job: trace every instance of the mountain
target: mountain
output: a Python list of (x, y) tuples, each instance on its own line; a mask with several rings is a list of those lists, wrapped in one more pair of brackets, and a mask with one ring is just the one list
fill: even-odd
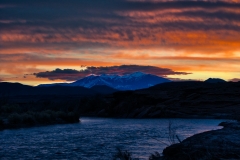
[(209, 78), (203, 82), (212, 83), (222, 83), (227, 82), (225, 80), (218, 78)]
[(54, 85), (47, 87), (36, 87), (25, 85), (18, 83), (0, 82), (0, 96), (4, 95), (7, 96), (15, 96), (19, 95), (23, 96), (27, 96), (29, 95), (34, 96), (38, 95), (38, 96), (42, 95), (46, 96), (47, 95), (59, 95), (57, 96), (63, 95), (67, 96), (74, 95), (80, 95), (84, 96), (87, 95), (106, 94), (110, 94), (115, 92), (119, 90), (117, 90), (107, 86), (95, 86), (91, 88), (87, 88), (80, 86), (74, 86), (58, 85)]
[(97, 92), (97, 93), (106, 94), (111, 94), (118, 91), (118, 90), (115, 89), (105, 85), (96, 85), (92, 87), (91, 90), (93, 90)]
[(25, 85), (18, 83), (1, 82), (0, 82), (0, 93), (12, 93), (23, 90), (28, 90), (32, 88), (31, 86)]
[(199, 81), (187, 81), (185, 82), (173, 82), (160, 84), (144, 89), (132, 91), (126, 91), (116, 92), (110, 95), (103, 96), (101, 100), (92, 98), (79, 105), (85, 108), (89, 108), (89, 104), (92, 104), (91, 109), (85, 112), (86, 115), (91, 114), (96, 116), (130, 118), (211, 118), (232, 119), (240, 116), (240, 101), (239, 97), (240, 93), (240, 82), (212, 83), (207, 83)]
[(39, 86), (44, 87), (59, 85), (64, 86), (80, 86), (88, 88), (93, 88), (91, 87), (99, 85), (103, 85), (119, 90), (134, 90), (146, 88), (153, 86), (157, 84), (168, 82), (170, 82), (170, 80), (155, 75), (142, 73), (143, 72), (136, 72), (134, 73), (121, 76), (117, 75), (105, 75), (107, 74), (99, 75), (91, 75), (76, 81), (72, 83), (64, 83), (48, 84), (44, 84)]

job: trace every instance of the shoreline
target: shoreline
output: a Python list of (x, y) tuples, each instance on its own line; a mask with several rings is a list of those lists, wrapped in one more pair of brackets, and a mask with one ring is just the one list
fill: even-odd
[(163, 155), (164, 156), (156, 157), (156, 160), (192, 160), (197, 160), (220, 159), (240, 159), (240, 153), (239, 155), (240, 147), (240, 122), (235, 121), (237, 122), (223, 122), (218, 125), (223, 127), (224, 128), (215, 130), (199, 133), (187, 138), (181, 142), (179, 143), (174, 144), (165, 148), (162, 153)]
[(80, 118), (79, 121), (71, 122), (66, 122), (56, 123), (42, 124), (31, 125), (27, 124), (15, 125), (6, 125), (3, 127), (1, 128), (0, 126), (0, 131), (11, 129), (11, 130), (14, 129), (30, 128), (35, 127), (40, 127), (54, 125), (69, 124), (74, 124), (79, 123), (81, 122)]
[(147, 119), (145, 120), (169, 119), (199, 119), (208, 120), (208, 119), (212, 120), (214, 119), (219, 120), (223, 120), (223, 122), (228, 121), (235, 121), (232, 119), (222, 118), (198, 117), (170, 117), (152, 118), (133, 118), (125, 117), (127, 118), (121, 117), (107, 117), (92, 115), (87, 115), (83, 116), (84, 115), (80, 116), (78, 120), (75, 117), (74, 121), (69, 122), (61, 120), (48, 122), (49, 123), (40, 123), (30, 124), (26, 123), (16, 124), (11, 124), (5, 123), (0, 126), (0, 131), (2, 131), (8, 129), (17, 129), (24, 128), (39, 127), (51, 125), (71, 124), (79, 123), (81, 122), (81, 118), (97, 118), (102, 119), (106, 118), (115, 119), (121, 119), (125, 120), (129, 119), (142, 120)]

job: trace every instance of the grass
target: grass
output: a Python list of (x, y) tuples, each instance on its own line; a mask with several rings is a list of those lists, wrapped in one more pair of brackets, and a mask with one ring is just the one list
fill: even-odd
[(130, 152), (126, 150), (124, 151), (119, 148), (117, 148), (117, 152), (116, 153), (113, 157), (113, 160), (133, 160), (132, 156)]
[[(169, 121), (167, 129), (168, 131), (168, 143), (166, 143), (155, 138), (148, 135), (149, 137), (154, 139), (163, 144), (167, 146), (169, 146), (173, 145), (177, 143), (177, 140), (180, 144), (181, 142), (181, 141), (177, 134), (176, 133), (176, 127), (174, 127), (172, 121)], [(113, 157), (113, 160), (137, 160), (137, 158), (132, 158), (132, 156), (131, 152), (130, 152), (126, 150), (124, 150), (124, 151), (119, 148), (117, 148), (117, 152), (116, 153)], [(162, 159), (161, 154), (159, 152), (155, 152), (153, 153), (149, 156), (149, 160), (158, 160)]]

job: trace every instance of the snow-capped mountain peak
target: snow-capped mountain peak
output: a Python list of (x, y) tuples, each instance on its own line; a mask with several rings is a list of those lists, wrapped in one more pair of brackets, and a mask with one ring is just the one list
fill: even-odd
[(123, 74), (122, 78), (131, 78), (135, 77), (136, 78), (141, 77), (147, 75), (147, 74), (140, 72), (135, 72), (130, 74), (124, 75)]
[(144, 73), (140, 72), (136, 72), (134, 73), (121, 76), (112, 74), (92, 75), (90, 75), (86, 77), (69, 84), (65, 84), (63, 85), (74, 86), (81, 86), (85, 87), (90, 88), (94, 86), (101, 85), (105, 85), (118, 90), (134, 90), (138, 89), (147, 88), (154, 85), (161, 83), (168, 82), (170, 82), (170, 80), (154, 75)]

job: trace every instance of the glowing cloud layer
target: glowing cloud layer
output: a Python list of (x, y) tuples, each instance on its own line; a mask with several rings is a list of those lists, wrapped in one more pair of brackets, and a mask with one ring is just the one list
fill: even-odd
[(35, 76), (39, 78), (47, 78), (51, 80), (61, 79), (63, 80), (72, 81), (77, 80), (90, 75), (91, 74), (97, 75), (108, 74), (112, 74), (123, 75), (132, 73), (141, 71), (140, 72), (157, 75), (161, 76), (174, 75), (185, 75), (190, 73), (182, 72), (176, 72), (170, 69), (166, 68), (161, 68), (153, 66), (149, 66), (129, 65), (122, 65), (120, 66), (100, 67), (87, 67), (86, 69), (82, 70), (65, 69), (61, 70), (62, 69), (56, 69), (52, 71), (48, 71), (44, 72), (34, 73)]
[[(221, 0), (217, 1), (213, 0), (198, 1), (192, 0), (173, 0), (169, 1), (163, 0), (88, 0), (71, 0), (67, 1), (61, 0), (53, 0), (49, 1), (45, 0), (1, 0), (0, 5), (1, 12), (0, 17), (0, 75), (5, 80), (10, 81), (37, 81), (33, 76), (31, 80), (29, 76), (23, 79), (17, 79), (12, 77), (21, 77), (25, 74), (43, 72), (57, 68), (68, 68), (79, 70), (80, 65), (93, 66), (112, 66), (129, 65), (133, 64), (141, 66), (145, 66), (149, 65), (164, 68), (170, 68), (177, 72), (189, 72), (194, 73), (187, 78), (193, 78), (202, 79), (201, 75), (213, 74), (221, 78), (228, 79), (236, 78), (240, 76), (240, 0)], [(185, 75), (179, 75), (181, 78)]]

